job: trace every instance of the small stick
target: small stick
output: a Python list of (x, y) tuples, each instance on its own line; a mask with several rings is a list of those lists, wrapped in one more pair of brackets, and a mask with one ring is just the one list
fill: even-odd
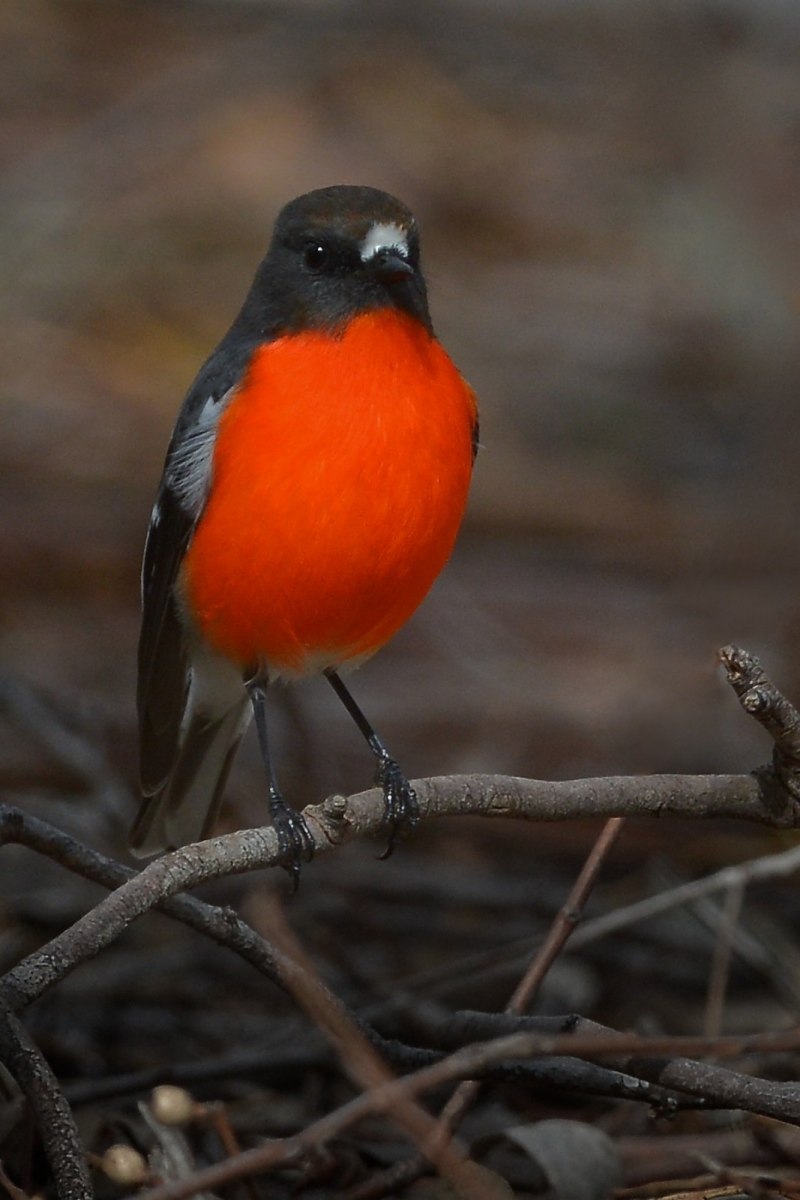
[(718, 1036), (721, 1032), (725, 1000), (731, 964), (732, 952), (736, 929), (742, 906), (744, 895), (744, 885), (741, 883), (732, 885), (727, 891), (722, 912), (722, 921), (715, 946), (709, 980), (703, 1029), (705, 1036), (712, 1037)]
[(30, 1105), (61, 1200), (92, 1200), (94, 1193), (85, 1154), (73, 1116), (48, 1063), (25, 1028), (10, 1008), (0, 998), (0, 1057), (18, 1083)]

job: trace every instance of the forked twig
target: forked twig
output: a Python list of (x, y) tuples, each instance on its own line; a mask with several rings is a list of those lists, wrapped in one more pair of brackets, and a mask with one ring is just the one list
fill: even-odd
[[(235, 916), (176, 894), (206, 881), (279, 864), (280, 851), (272, 829), (246, 830), (175, 851), (148, 865), (137, 875), (93, 852), (4, 805), (0, 809), (0, 842), (24, 842), (115, 891), (44, 947), (25, 958), (4, 977), (0, 993), (6, 1002), (4, 1053), (21, 1082), (25, 1076), (24, 1031), (12, 1015), (110, 943), (136, 918), (156, 906), (164, 909), (235, 950), (264, 973), (299, 994), (307, 986), (307, 972), (298, 974), (295, 960), (269, 946)], [(742, 707), (767, 729), (774, 742), (772, 765), (745, 775), (586, 779), (554, 783), (495, 776), (458, 776), (418, 781), (415, 785), (422, 815), (487, 815), (551, 821), (590, 816), (611, 817), (605, 836), (609, 846), (624, 815), (648, 816), (737, 817), (784, 828), (798, 827), (800, 816), (800, 715), (767, 678), (756, 659), (733, 646), (719, 652)], [(471, 1076), (499, 1059), (537, 1054), (609, 1054), (609, 1043), (581, 1045), (582, 1039), (549, 1039), (519, 1034), (482, 1047), (466, 1047), (438, 1063), (399, 1080), (378, 1082), (337, 1116), (323, 1119), (293, 1142), (303, 1146), (365, 1113), (416, 1095), (436, 1082)], [(383, 819), (383, 794), (375, 789), (348, 798), (334, 797), (306, 811), (317, 854), (333, 848), (353, 837), (380, 831)], [(677, 1061), (653, 1061), (653, 1054), (701, 1051), (702, 1040), (670, 1041), (668, 1047), (622, 1036), (613, 1039), (613, 1053), (648, 1055), (640, 1074), (693, 1094), (702, 1094), (704, 1064), (690, 1064), (695, 1076)], [(567, 905), (515, 995), (515, 1004), (525, 1003), (575, 925)], [(753, 1111), (782, 1114), (784, 1120), (800, 1121), (800, 1096), (782, 1092), (783, 1108), (774, 1093), (754, 1095)], [(751, 1046), (798, 1045), (796, 1030), (786, 1034), (745, 1040)], [(594, 878), (589, 862), (571, 899), (579, 906)], [(719, 1038), (713, 1044), (718, 1053), (731, 1043)], [(755, 1093), (766, 1081), (752, 1081)], [(742, 1084), (732, 1088), (742, 1100)], [(598, 863), (605, 852), (601, 838)], [(214, 1186), (205, 1178), (199, 1187)], [(86, 1176), (76, 1186), (87, 1187)]]
[[(521, 1014), (532, 1000), (550, 968), (576, 927), (603, 863), (622, 829), (624, 819), (614, 816), (608, 820), (591, 850), (565, 902), (556, 915), (543, 941), (534, 955), (505, 1008), (506, 1014)], [(418, 1156), (400, 1162), (376, 1175), (348, 1193), (348, 1200), (369, 1200), (369, 1197), (387, 1194), (399, 1186), (410, 1183), (424, 1172), (426, 1163), (423, 1157)], [(441, 1111), (435, 1133), (437, 1143), (444, 1144), (452, 1137), (475, 1100), (481, 1087), (480, 1081), (466, 1078), (457, 1087)]]

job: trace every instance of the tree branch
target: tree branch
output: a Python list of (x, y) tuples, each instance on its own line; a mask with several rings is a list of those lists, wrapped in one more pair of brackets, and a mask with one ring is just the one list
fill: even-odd
[[(113, 941), (134, 919), (157, 906), (232, 948), (283, 986), (297, 967), (232, 914), (176, 894), (210, 880), (281, 864), (277, 839), (271, 827), (246, 830), (182, 848), (151, 863), (136, 875), (8, 806), (0, 806), (0, 843), (24, 842), (115, 891), (71, 926), (7, 972), (1, 988), (8, 1009), (0, 1014), (0, 1047), (23, 1085), (33, 1086), (37, 1102), (53, 1104), (52, 1137), (61, 1137), (72, 1119), (44, 1061), (13, 1014)], [(719, 654), (743, 708), (767, 730), (774, 743), (772, 764), (745, 775), (660, 775), (640, 778), (614, 777), (551, 782), (501, 776), (469, 775), (415, 781), (422, 816), (483, 815), (552, 822), (579, 818), (646, 817), (738, 818), (789, 829), (800, 825), (800, 714), (766, 677), (756, 659), (736, 647), (725, 647)], [(482, 1072), (503, 1059), (538, 1055), (640, 1055), (630, 1063), (635, 1073), (670, 1088), (800, 1123), (800, 1095), (795, 1087), (750, 1080), (719, 1067), (656, 1055), (702, 1052), (702, 1039), (665, 1039), (665, 1044), (627, 1037), (603, 1038), (544, 1038), (518, 1034), (488, 1046), (466, 1048), (412, 1076), (375, 1087), (352, 1103), (345, 1120), (388, 1102), (413, 1097), (436, 1083)], [(334, 796), (305, 812), (317, 855), (356, 837), (380, 833), (385, 820), (382, 791), (373, 789), (350, 797)], [(766, 1049), (798, 1045), (798, 1030), (758, 1038), (714, 1041), (713, 1050), (735, 1052), (744, 1045)], [(85, 1168), (72, 1180), (73, 1195), (88, 1195)], [(340, 1126), (331, 1118), (319, 1122), (318, 1136)], [(60, 1169), (78, 1170), (66, 1154)], [(307, 1144), (301, 1137), (294, 1148)]]
[[(794, 828), (798, 822), (798, 806), (781, 788), (770, 786), (768, 773), (741, 776), (676, 776), (627, 777), (551, 782), (481, 775), (443, 777), (413, 782), (423, 816), (484, 815), (548, 821), (617, 815), (660, 817), (667, 814), (696, 818), (729, 817), (757, 821), (781, 828)], [(280, 857), (276, 836), (270, 827), (240, 831), (185, 847), (153, 861), (47, 945), (18, 964), (4, 978), (3, 989), (16, 1011), (44, 993), (50, 986), (115, 940), (136, 918), (179, 893), (212, 879), (279, 865)], [(384, 820), (383, 795), (378, 788), (346, 798), (336, 797), (304, 810), (318, 855), (354, 837), (380, 833)], [(20, 818), (15, 810), (0, 806), (0, 827), (4, 841), (12, 841)]]
[(778, 781), (796, 800), (800, 800), (800, 713), (765, 674), (758, 659), (745, 650), (729, 645), (719, 650), (719, 658), (726, 670), (727, 678), (744, 710), (761, 724), (773, 739), (773, 771)]
[[(660, 817), (666, 814), (695, 818), (732, 817), (788, 828), (796, 827), (800, 810), (791, 797), (771, 780), (769, 771), (750, 775), (617, 777), (550, 782), (499, 776), (470, 775), (433, 778), (414, 782), (422, 816), (476, 815), (550, 821), (617, 815)], [(70, 927), (9, 971), (2, 982), (5, 994), (15, 1011), (39, 997), (53, 984), (115, 940), (136, 918), (179, 893), (213, 879), (279, 865), (278, 840), (270, 827), (239, 831), (179, 849), (150, 863)], [(325, 853), (353, 837), (381, 833), (384, 821), (383, 796), (378, 788), (348, 798), (336, 797), (304, 810), (314, 841), (315, 854)], [(14, 827), (20, 827), (17, 811), (0, 805), (0, 828), (3, 840), (14, 841)]]
[(30, 1106), (60, 1196), (65, 1200), (91, 1200), (94, 1194), (85, 1155), (71, 1110), (48, 1063), (20, 1021), (0, 998), (0, 1057), (18, 1083)]

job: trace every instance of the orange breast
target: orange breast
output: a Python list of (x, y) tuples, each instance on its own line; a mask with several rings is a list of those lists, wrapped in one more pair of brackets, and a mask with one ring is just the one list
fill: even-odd
[(219, 421), (210, 496), (187, 554), (182, 581), (187, 608), (204, 637), (242, 667), (262, 663), (287, 676), (314, 672), (371, 654), (395, 633), (423, 599), (451, 552), (465, 506), (471, 470), (471, 431), (475, 416), (474, 397), (439, 344), (418, 323), (392, 310), (356, 317), (339, 338), (313, 331), (282, 338), (258, 350), (240, 389)]

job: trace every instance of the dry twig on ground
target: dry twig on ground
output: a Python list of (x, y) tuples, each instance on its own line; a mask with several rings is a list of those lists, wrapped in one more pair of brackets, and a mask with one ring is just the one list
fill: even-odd
[[(598, 1094), (635, 1094), (638, 1081), (644, 1100), (691, 1097), (708, 1105), (734, 1107), (800, 1124), (800, 1093), (795, 1085), (755, 1077), (684, 1057), (688, 1054), (720, 1057), (800, 1049), (798, 1029), (736, 1037), (651, 1038), (624, 1034), (574, 1019), (558, 1032), (543, 1032), (517, 1015), (563, 948), (624, 816), (735, 816), (785, 829), (798, 825), (800, 717), (747, 653), (728, 646), (720, 655), (744, 709), (767, 729), (774, 741), (773, 764), (742, 776), (653, 776), (646, 779), (596, 779), (556, 783), (470, 775), (417, 782), (422, 815), (510, 815), (546, 821), (589, 815), (610, 817), (604, 833), (507, 1009), (487, 1035), (486, 1023), (467, 1027), (470, 1044), (440, 1045), (432, 1058), (398, 1078), (374, 1055), (379, 1036), (347, 1012), (294, 950), (289, 954), (275, 935), (266, 940), (233, 913), (178, 894), (205, 881), (279, 864), (277, 842), (271, 829), (246, 830), (175, 851), (134, 873), (37, 820), (7, 806), (0, 809), (0, 843), (20, 843), (115, 891), (77, 921), (8, 971), (0, 987), (7, 1018), (2, 1050), (7, 1064), (28, 1091), (63, 1196), (90, 1195), (69, 1107), (47, 1069), (25, 1070), (37, 1057), (15, 1015), (111, 942), (139, 916), (156, 906), (235, 952), (314, 1011), (321, 1028), (339, 1029), (334, 1038), (361, 1093), (295, 1135), (148, 1192), (152, 1200), (179, 1197), (291, 1161), (369, 1115), (396, 1109), (426, 1155), (466, 1193), (483, 1185), (463, 1172), (464, 1157), (442, 1139), (463, 1114), (474, 1088), (457, 1093), (438, 1127), (419, 1109), (417, 1097), (450, 1080), (525, 1077), (544, 1056), (587, 1070), (596, 1059), (609, 1059), (612, 1070), (598, 1084)], [(383, 818), (382, 794), (374, 790), (350, 798), (334, 797), (306, 811), (318, 853), (331, 850), (354, 837), (379, 832)], [(616, 920), (629, 920), (696, 893), (726, 886), (741, 890), (754, 878), (796, 868), (797, 854), (791, 852), (726, 870), (675, 892), (671, 899), (645, 902)], [(725, 944), (719, 951), (712, 1029), (716, 1030), (729, 954)], [(586, 924), (575, 945), (614, 925), (614, 914)], [(388, 1059), (418, 1055), (424, 1052), (396, 1044)]]

